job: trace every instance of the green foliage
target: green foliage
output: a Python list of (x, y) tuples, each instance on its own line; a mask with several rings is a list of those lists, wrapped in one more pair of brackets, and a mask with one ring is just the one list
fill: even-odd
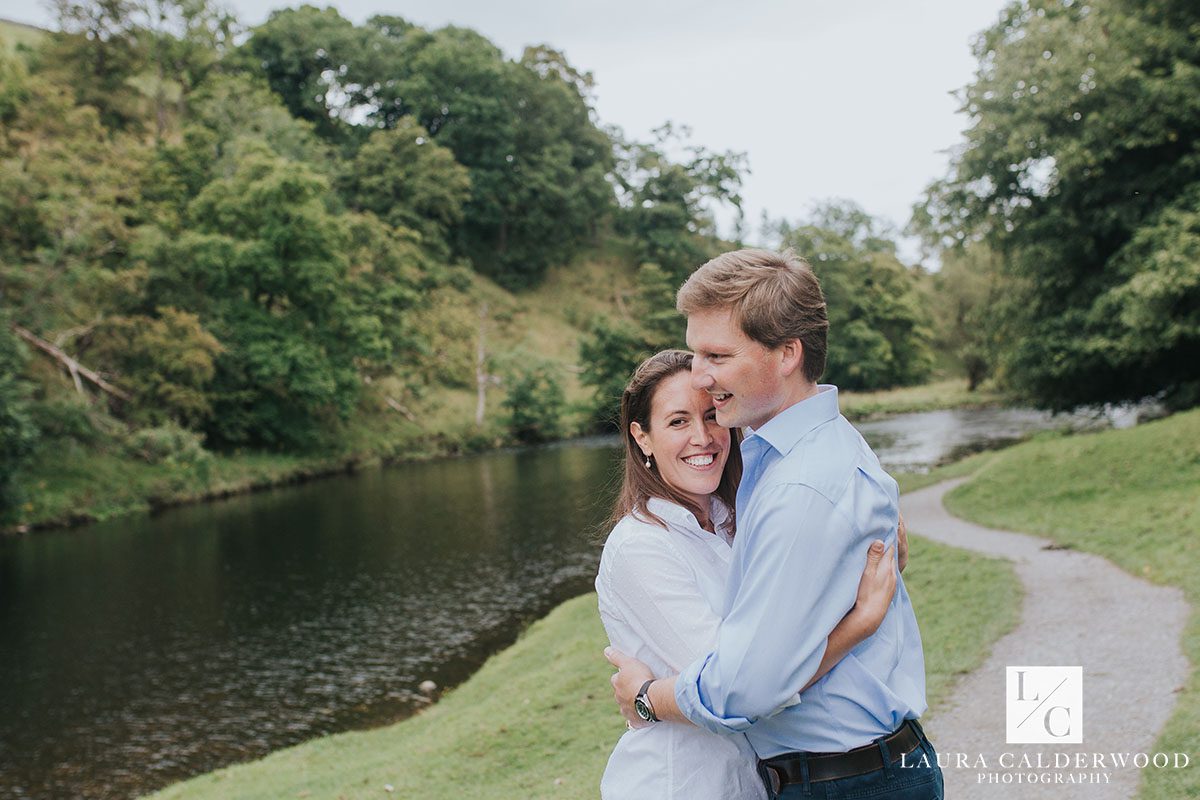
[(213, 411), (207, 391), (215, 375), (215, 363), (223, 349), (217, 339), (203, 327), (197, 315), (171, 307), (157, 308), (154, 316), (137, 315), (108, 317), (95, 335), (96, 343), (91, 351), (99, 365), (111, 365), (135, 399), (135, 415), (139, 421), (161, 425), (172, 419), (189, 427), (203, 426), (211, 419)]
[(993, 375), (1005, 340), (1003, 333), (1003, 316), (996, 312), (1005, 305), (1001, 285), (1001, 266), (999, 257), (981, 243), (967, 248), (949, 251), (943, 255), (941, 269), (926, 278), (927, 292), (921, 307), (929, 311), (934, 331), (934, 348), (940, 352), (951, 354), (955, 365), (967, 377), (969, 391), (975, 391), (982, 382)]
[(593, 388), (593, 422), (600, 429), (614, 428), (617, 424), (622, 393), (634, 370), (643, 360), (661, 350), (674, 347), (684, 348), (685, 321), (674, 308), (676, 283), (656, 264), (644, 264), (638, 271), (637, 291), (628, 301), (627, 314), (620, 317), (597, 317), (592, 320), (580, 342), (580, 359), (583, 366), (582, 383)]
[(213, 73), (201, 84), (189, 101), (189, 118), (198, 126), (210, 131), (214, 138), (205, 142), (203, 151), (209, 160), (223, 160), (216, 172), (227, 174), (243, 146), (250, 142), (265, 144), (279, 156), (305, 164), (321, 173), (331, 172), (331, 157), (326, 144), (319, 139), (311, 122), (292, 116), (288, 109), (270, 89), (260, 75)]
[(775, 224), (784, 246), (793, 248), (810, 262), (821, 283), (826, 300), (830, 325), (828, 357), (824, 379), (848, 390), (869, 390), (916, 384), (928, 378), (931, 368), (930, 333), (921, 306), (916, 275), (896, 259), (894, 243), (875, 219), (850, 202), (819, 205), (809, 223), (794, 228), (783, 222)]
[(146, 66), (146, 55), (138, 39), (139, 5), (131, 0), (53, 0), (59, 29), (49, 36), (37, 56), (37, 63), (56, 76), (61, 84), (72, 87), (74, 100), (81, 106), (89, 106), (97, 111), (102, 122), (108, 128), (137, 131), (144, 127), (145, 119), (142, 94), (129, 81)]
[(105, 432), (97, 422), (99, 414), (89, 406), (87, 401), (76, 394), (63, 397), (47, 398), (31, 405), (30, 410), (32, 419), (42, 441), (53, 442), (57, 445), (67, 445), (71, 443), (80, 443), (88, 445), (98, 444), (105, 440)]
[(22, 377), (26, 356), (20, 342), (10, 329), (8, 315), (0, 312), (0, 520), (7, 520), (22, 495), (15, 481), (16, 474), (28, 458), (38, 437), (38, 432), (32, 421), (30, 411), (30, 386)]
[(346, 286), (348, 237), (345, 224), (324, 206), (328, 183), (303, 165), (288, 162), (262, 148), (250, 148), (238, 161), (232, 176), (211, 181), (188, 207), (188, 231), (174, 239), (151, 229), (138, 244), (148, 269), (147, 293), (154, 304), (192, 310), (225, 349), (217, 357), (210, 399), (213, 413), (205, 428), (216, 443), (229, 444), (244, 442), (296, 446), (310, 442), (321, 424), (347, 415), (358, 392), (355, 358), (378, 359), (387, 355), (379, 320), (356, 305)]
[(554, 440), (561, 437), (563, 432), (562, 420), (566, 404), (563, 388), (551, 365), (527, 359), (525, 364), (518, 365), (507, 381), (507, 394), (502, 405), (508, 412), (508, 429), (515, 439), (524, 443), (536, 443)]
[(496, 47), (474, 31), (451, 27), (428, 33), (412, 27), (403, 32), (397, 63), (382, 65), (386, 71), (373, 79), (383, 85), (373, 97), (376, 117), (386, 126), (396, 125), (403, 116), (410, 115), (470, 170), (471, 196), (455, 239), (458, 251), (470, 258), (477, 268), (509, 289), (536, 283), (551, 264), (566, 262), (586, 243), (598, 217), (602, 217), (613, 195), (605, 177), (611, 163), (611, 143), (593, 123), (584, 93), (591, 80), (575, 72), (560, 53), (544, 48), (528, 51), (521, 62), (507, 62)]
[[(371, 129), (348, 121), (364, 113), (378, 127), (401, 130), (395, 135), (374, 134), (343, 180), (350, 204), (427, 233), (426, 226), (451, 230), (456, 253), (469, 257), (476, 268), (510, 289), (535, 284), (551, 264), (568, 262), (589, 240), (613, 197), (605, 176), (612, 163), (612, 145), (593, 122), (589, 105), (590, 77), (574, 71), (562, 54), (547, 47), (531, 48), (519, 62), (506, 61), (498, 48), (474, 31), (451, 26), (431, 33), (396, 17), (376, 16), (358, 28), (331, 9), (305, 7), (274, 12), (266, 24), (258, 27), (238, 58), (249, 72), (261, 68), (291, 113), (313, 123), (321, 136), (352, 151)], [(460, 197), (467, 186), (438, 149), (429, 147), (419, 159), (414, 143), (431, 137), (469, 171), (470, 193), (464, 206)], [(381, 174), (378, 169), (390, 156), (401, 156)]]
[(443, 252), (448, 231), (463, 220), (463, 205), (470, 195), (470, 181), (467, 170), (456, 162), (452, 153), (431, 139), (428, 132), (410, 117), (400, 119), (392, 129), (375, 131), (346, 167), (338, 183), (349, 206), (362, 211), (370, 211), (392, 226), (407, 228), (420, 233), (424, 242)]
[(151, 464), (184, 465), (195, 466), (208, 464), (212, 459), (212, 455), (203, 448), (203, 441), (200, 435), (172, 423), (167, 423), (161, 426), (136, 430), (128, 438), (126, 445), (132, 455)]
[[(635, 239), (639, 260), (658, 265), (679, 282), (714, 254), (715, 236), (710, 207), (712, 203), (729, 203), (740, 212), (741, 202), (739, 191), (744, 173), (748, 170), (745, 153), (715, 153), (689, 143), (690, 130), (683, 128), (677, 129), (669, 123), (655, 130), (653, 143), (617, 142), (618, 156), (614, 176), (622, 192), (620, 221), (622, 228)], [(674, 161), (671, 154), (677, 152), (684, 153), (683, 161)]]
[(972, 124), (948, 178), (933, 185), (916, 221), (930, 239), (943, 245), (985, 239), (1004, 257), (1012, 301), (1004, 306), (1015, 335), (1002, 360), (1008, 381), (1038, 402), (1058, 409), (1086, 403), (1131, 400), (1162, 392), (1183, 406), (1200, 400), (1200, 345), (1195, 324), (1195, 278), (1187, 269), (1200, 174), (1200, 105), (1200, 40), (1193, 34), (1200, 21), (1194, 3), (1134, 4), (1117, 0), (1082, 3), (1040, 1), (1014, 3), (976, 43), (979, 71), (962, 96)]
[(370, 51), (372, 43), (368, 32), (357, 28), (331, 7), (322, 9), (309, 5), (272, 11), (267, 22), (253, 29), (251, 37), (239, 50), (233, 62), (242, 64), (247, 72), (263, 74), (272, 90), (280, 97), (291, 114), (312, 124), (319, 135), (330, 141), (345, 142), (351, 135), (349, 124), (342, 118), (348, 114), (349, 86), (344, 85), (350, 62), (354, 57)]

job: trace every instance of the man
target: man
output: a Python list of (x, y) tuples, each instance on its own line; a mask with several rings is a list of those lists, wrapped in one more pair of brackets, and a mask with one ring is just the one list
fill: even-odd
[(720, 425), (744, 428), (742, 481), (737, 496), (737, 530), (724, 617), (716, 648), (672, 678), (655, 680), (645, 664), (610, 649), (605, 654), (619, 670), (612, 680), (620, 709), (634, 727), (666, 720), (690, 722), (719, 734), (745, 733), (761, 759), (760, 771), (773, 797), (869, 796), (875, 798), (942, 798), (942, 778), (934, 751), (915, 721), (925, 709), (924, 661), (916, 621), (902, 579), (880, 629), (815, 682), (828, 634), (853, 605), (867, 547), (875, 538), (894, 543), (898, 520), (898, 489), (863, 439), (838, 411), (836, 387), (816, 384), (825, 366), (828, 321), (819, 283), (806, 263), (791, 253), (743, 250), (720, 255), (697, 270), (678, 292), (677, 307), (687, 318), (687, 344), (693, 352), (692, 384), (711, 393)]

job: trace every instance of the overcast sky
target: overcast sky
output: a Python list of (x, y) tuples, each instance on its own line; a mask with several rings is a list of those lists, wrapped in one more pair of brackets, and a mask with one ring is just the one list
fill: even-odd
[[(668, 0), (609, 0), (602, 2), (559, 0), (340, 0), (334, 4), (344, 16), (359, 24), (374, 13), (397, 14), (430, 29), (451, 23), (476, 29), (515, 59), (528, 44), (549, 44), (565, 52), (574, 67), (594, 73), (600, 121), (619, 126), (631, 138), (642, 138), (666, 120), (692, 128), (694, 141), (710, 149), (747, 151), (751, 171), (743, 188), (748, 221), (756, 227), (764, 209), (773, 217), (803, 218), (815, 201), (846, 197), (902, 228), (926, 183), (946, 172), (947, 149), (959, 142), (965, 122), (951, 93), (970, 82), (976, 64), (969, 51), (972, 36), (996, 21), (1004, 0), (845, 0), (835, 3), (806, 0), (742, 0), (739, 4)], [(269, 0), (229, 0), (242, 22), (254, 25), (285, 4)], [(6, 2), (2, 16), (50, 27), (51, 12), (32, 4), (25, 11)], [(908, 261), (916, 256), (911, 242), (901, 249)]]

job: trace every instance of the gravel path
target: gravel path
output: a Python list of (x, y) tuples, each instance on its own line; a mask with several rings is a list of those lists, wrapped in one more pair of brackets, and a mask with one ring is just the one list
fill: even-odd
[[(1180, 589), (1152, 585), (1127, 574), (1100, 557), (1055, 547), (1048, 539), (984, 528), (951, 516), (942, 505), (943, 495), (963, 480), (942, 483), (904, 496), (900, 502), (907, 524), (913, 533), (939, 542), (1011, 560), (1025, 593), (1021, 619), (1015, 630), (998, 640), (984, 666), (962, 679), (947, 703), (931, 716), (927, 729), (943, 760), (947, 800), (1069, 798), (1096, 800), (1134, 798), (1139, 785), (1141, 769), (1095, 767), (1094, 754), (1153, 753), (1155, 742), (1188, 675), (1188, 663), (1179, 646), (1189, 609)], [(1006, 744), (1006, 668), (1010, 666), (1083, 666), (1083, 744)], [(1087, 768), (1054, 768), (1055, 754), (1086, 754)], [(965, 754), (967, 766), (956, 765), (958, 754)], [(1070, 777), (1094, 782), (1069, 784)], [(1007, 775), (1011, 783), (990, 783)], [(1020, 766), (1025, 755), (1033, 766)], [(1048, 768), (1038, 768), (1039, 755)], [(987, 768), (977, 763), (981, 754)]]

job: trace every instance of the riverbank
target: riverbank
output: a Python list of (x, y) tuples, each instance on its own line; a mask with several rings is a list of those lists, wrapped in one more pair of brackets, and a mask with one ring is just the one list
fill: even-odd
[[(23, 472), (20, 478), (28, 493), (17, 520), (0, 531), (9, 534), (80, 525), (127, 515), (150, 513), (173, 506), (209, 501), (383, 465), (475, 453), (515, 444), (495, 423), (480, 431), (468, 422), (474, 395), (460, 390), (427, 399), (421, 410), (422, 426), (401, 415), (362, 415), (356, 424), (349, 426), (338, 451), (304, 455), (255, 452), (205, 455), (198, 459), (162, 459), (155, 464), (131, 454), (125, 448), (101, 441), (88, 446), (66, 439), (61, 447), (44, 447)], [(843, 411), (851, 420), (930, 410), (1000, 405), (1005, 397), (989, 391), (967, 392), (966, 381), (957, 379), (880, 392), (842, 394)]]
[[(250, 763), (228, 768), (169, 787), (153, 797), (193, 800), (304, 797), (374, 798), (379, 796), (449, 798), (467, 795), (484, 800), (510, 800), (514, 798), (594, 798), (610, 750), (625, 728), (612, 703), (608, 680), (612, 670), (599, 654), (607, 642), (597, 614), (594, 593), (567, 602), (535, 624), (513, 646), (491, 658), (474, 676), (418, 716), (388, 727), (321, 738)], [(991, 643), (1015, 624), (1019, 603), (1018, 583), (1007, 564), (914, 538), (912, 563), (905, 577), (923, 627), (929, 694), (934, 711), (958, 678), (981, 663)]]
[[(169, 787), (156, 798), (244, 798), (314, 796), (373, 797), (392, 789), (401, 796), (450, 797), (469, 787), (476, 797), (591, 798), (612, 741), (621, 733), (621, 723), (612, 711), (605, 682), (610, 669), (595, 656), (603, 637), (590, 595), (563, 605), (431, 709), (414, 718), (383, 729), (331, 736)], [(1006, 450), (979, 454), (926, 475), (901, 476), (906, 492), (953, 476), (973, 476), (946, 500), (953, 512), (985, 524), (1038, 533), (1064, 545), (1101, 554), (1134, 575), (1182, 587), (1194, 610), (1184, 644), (1194, 673), (1155, 749), (1195, 754), (1195, 731), (1200, 729), (1200, 688), (1194, 668), (1200, 658), (1200, 575), (1197, 571), (1200, 525), (1200, 409), (1130, 429), (1066, 437), (1046, 435)], [(979, 666), (992, 643), (1015, 624), (1018, 585), (1008, 565), (914, 538), (914, 560), (905, 576), (922, 622), (933, 720), (954, 681)], [(1165, 800), (1200, 794), (1200, 770), (1149, 771), (1140, 795), (1143, 800)]]

